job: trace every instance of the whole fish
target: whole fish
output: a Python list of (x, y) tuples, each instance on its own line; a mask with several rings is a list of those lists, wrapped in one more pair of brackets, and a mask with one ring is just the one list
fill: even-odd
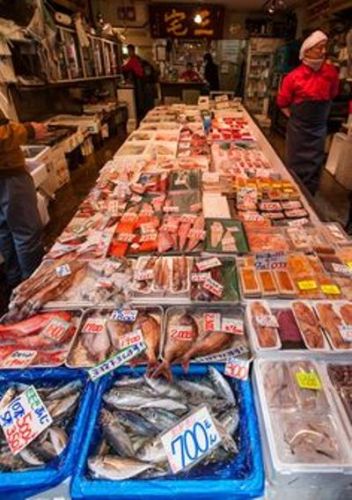
[(45, 404), (51, 416), (55, 420), (57, 420), (64, 416), (67, 417), (71, 415), (75, 409), (81, 394), (77, 392), (65, 398), (53, 400)]
[(82, 382), (78, 380), (79, 381), (75, 380), (59, 388), (48, 393), (44, 398), (48, 401), (65, 398), (73, 394), (79, 390), (82, 386)]
[(200, 400), (204, 400), (215, 399), (217, 398), (217, 394), (212, 387), (210, 387), (204, 383), (196, 382), (188, 380), (178, 380), (177, 384), (187, 395), (193, 399)]
[(201, 338), (198, 337), (197, 339), (190, 348), (183, 356), (181, 360), (182, 365), (186, 373), (189, 368), (189, 364), (191, 359), (199, 356), (206, 356), (215, 353), (217, 353), (229, 348), (233, 344), (234, 338), (233, 334), (227, 332), (217, 331), (209, 331)]
[(146, 383), (154, 392), (160, 396), (167, 397), (174, 399), (182, 399), (184, 395), (183, 391), (175, 384), (169, 383), (163, 379), (159, 378), (152, 378), (147, 376), (143, 379)]
[(120, 349), (120, 345), (119, 343), (122, 336), (131, 331), (131, 327), (128, 323), (124, 323), (119, 321), (108, 320), (106, 323), (106, 327), (110, 340), (111, 345), (115, 350), (119, 350)]
[(236, 431), (240, 420), (239, 413), (236, 409), (231, 408), (231, 409), (224, 411), (226, 412), (221, 412), (219, 415), (215, 413), (216, 418), (220, 424), (224, 427), (227, 432), (232, 436)]
[(29, 466), (22, 459), (19, 455), (13, 455), (9, 450), (5, 451), (1, 450), (0, 455), (0, 471), (7, 472), (9, 472), (22, 469), (25, 469)]
[(144, 377), (142, 376), (140, 377), (131, 378), (127, 377), (124, 377), (115, 381), (113, 384), (114, 387), (120, 387), (124, 388), (129, 387), (137, 387), (143, 384), (144, 382)]
[(236, 404), (235, 398), (232, 390), (229, 384), (219, 371), (215, 368), (210, 366), (208, 369), (208, 374), (211, 381), (213, 385), (215, 390), (220, 398), (226, 399), (234, 405)]
[[(175, 315), (170, 319), (167, 330), (167, 337), (163, 362), (159, 366), (152, 374), (153, 377), (163, 375), (170, 381), (172, 380), (171, 363), (175, 362), (183, 356), (189, 349), (198, 336), (198, 327), (196, 322), (190, 314), (186, 313), (181, 316)], [(185, 327), (189, 327), (191, 333), (185, 338), (179, 338), (177, 334), (177, 326)]]
[(179, 421), (179, 417), (173, 413), (169, 411), (159, 408), (144, 408), (143, 411), (143, 416), (161, 432), (169, 429), (173, 426)]
[(119, 409), (127, 406), (132, 407), (139, 408), (143, 404), (149, 402), (149, 397), (148, 393), (132, 388), (130, 390), (123, 388), (112, 388), (108, 393), (104, 394), (103, 398), (104, 402), (113, 407)]
[(145, 344), (146, 344), (146, 349), (145, 353), (148, 360), (148, 364), (149, 368), (154, 367), (157, 363), (157, 359), (159, 355), (160, 342), (161, 332), (161, 327), (158, 321), (152, 316), (148, 314), (139, 314), (134, 324), (134, 329), (140, 329), (142, 332)]
[(125, 457), (134, 457), (134, 452), (132, 443), (128, 435), (120, 424), (117, 418), (111, 413), (107, 410), (103, 409), (101, 413), (101, 422), (103, 435), (107, 441), (112, 447), (118, 455)]
[(127, 410), (121, 410), (117, 410), (115, 414), (118, 418), (118, 419), (128, 431), (133, 433), (135, 432), (142, 436), (150, 437), (155, 435), (158, 433), (159, 429), (145, 418), (141, 415), (136, 412)]
[(41, 466), (45, 464), (45, 461), (39, 456), (29, 447), (28, 446), (20, 452), (19, 453), (20, 458), (27, 464), (31, 466), (35, 466), (36, 467)]
[(105, 360), (108, 356), (111, 347), (110, 338), (106, 327), (99, 333), (90, 333), (92, 332), (82, 334), (82, 346), (86, 349), (88, 353), (95, 362), (99, 363)]
[(153, 467), (152, 465), (132, 458), (124, 458), (112, 455), (107, 455), (103, 457), (97, 456), (88, 459), (88, 468), (94, 477), (109, 480), (127, 480), (140, 474)]
[(16, 395), (16, 389), (13, 387), (9, 387), (11, 388), (8, 388), (2, 397), (0, 401), (0, 411), (4, 409), (12, 400)]
[(162, 443), (159, 437), (155, 437), (145, 443), (136, 453), (137, 458), (143, 461), (155, 464), (164, 464), (167, 460), (166, 453)]

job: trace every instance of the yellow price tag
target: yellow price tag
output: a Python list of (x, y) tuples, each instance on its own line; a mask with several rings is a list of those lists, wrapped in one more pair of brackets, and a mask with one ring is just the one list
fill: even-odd
[(317, 289), (317, 282), (313, 280), (303, 280), (305, 281), (300, 281), (298, 282), (298, 286), (300, 290), (310, 290)]
[(337, 285), (333, 284), (327, 284), (325, 285), (321, 285), (321, 289), (324, 294), (329, 295), (339, 295), (341, 294), (341, 290), (340, 289)]
[(298, 385), (301, 389), (320, 390), (322, 388), (320, 380), (318, 375), (315, 371), (309, 372), (301, 371), (295, 373), (295, 377)]
[(352, 268), (352, 261), (349, 261), (346, 263), (349, 268)]

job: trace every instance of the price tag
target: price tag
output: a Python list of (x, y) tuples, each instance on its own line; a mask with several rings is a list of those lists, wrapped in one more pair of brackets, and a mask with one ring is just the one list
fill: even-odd
[(128, 362), (135, 357), (140, 355), (146, 348), (145, 342), (141, 342), (130, 346), (120, 351), (109, 359), (88, 370), (89, 377), (94, 381), (100, 378), (110, 372), (116, 369), (120, 366)]
[(249, 374), (250, 360), (247, 359), (231, 358), (227, 360), (224, 371), (224, 374), (232, 378), (238, 379), (244, 381), (248, 379)]
[(194, 332), (192, 327), (188, 325), (180, 325), (170, 329), (169, 333), (170, 339), (177, 340), (185, 341), (189, 341), (193, 339), (194, 337)]
[(137, 330), (123, 335), (119, 338), (119, 347), (121, 350), (139, 343), (142, 343), (144, 340), (143, 334), (141, 330)]
[(57, 276), (61, 277), (65, 277), (71, 274), (71, 269), (69, 265), (70, 264), (63, 264), (63, 265), (56, 267), (56, 272)]
[(117, 239), (119, 242), (132, 243), (135, 238), (135, 235), (132, 233), (119, 233)]
[(122, 215), (121, 220), (122, 222), (131, 223), (136, 222), (137, 218), (138, 220), (138, 215), (135, 213), (131, 212), (127, 212)]
[(211, 273), (207, 272), (201, 272), (197, 273), (191, 273), (191, 281), (195, 283), (202, 283), (206, 281), (207, 279), (211, 277)]
[(115, 217), (119, 215), (119, 202), (116, 200), (112, 200), (108, 202), (108, 211), (111, 215)]
[(320, 380), (318, 374), (314, 371), (309, 372), (301, 371), (295, 373), (295, 377), (298, 385), (301, 389), (320, 390), (322, 388)]
[(143, 197), (137, 194), (133, 194), (130, 199), (131, 202), (139, 203), (143, 198), (141, 198)]
[(115, 285), (114, 284), (112, 280), (107, 278), (100, 278), (96, 283), (96, 287), (98, 288), (109, 289), (114, 288)]
[(242, 320), (235, 318), (228, 318), (224, 317), (222, 318), (221, 327), (221, 331), (222, 331), (236, 335), (244, 335), (244, 325)]
[(220, 298), (223, 296), (224, 289), (223, 285), (222, 285), (212, 278), (210, 277), (204, 282), (203, 287), (203, 288), (207, 290), (214, 295)]
[(71, 327), (71, 323), (68, 322), (59, 318), (53, 318), (44, 328), (41, 332), (41, 336), (49, 339), (56, 343), (58, 343), (66, 336), (67, 332)]
[(182, 216), (181, 214), (180, 222), (183, 223), (189, 223), (193, 224), (197, 217), (195, 214), (183, 214)]
[(136, 271), (134, 275), (134, 279), (137, 281), (144, 281), (153, 280), (154, 278), (154, 270), (152, 269), (148, 269), (146, 270)]
[(309, 220), (306, 218), (299, 218), (301, 219), (292, 220), (287, 222), (290, 227), (301, 227), (306, 225), (309, 224)]
[(348, 261), (347, 263), (346, 261), (347, 266), (351, 269), (352, 269), (352, 261)]
[(164, 212), (167, 213), (178, 213), (180, 210), (181, 209), (177, 206), (164, 206), (163, 209)]
[(196, 263), (196, 266), (199, 271), (205, 271), (212, 268), (218, 267), (222, 265), (221, 261), (216, 257), (213, 257), (208, 259), (200, 261)]
[(287, 257), (285, 253), (281, 251), (274, 252), (260, 253), (256, 254), (255, 259), (255, 265), (256, 269), (262, 270), (267, 269), (280, 269), (286, 267), (287, 261)]
[(144, 223), (140, 225), (140, 229), (142, 234), (154, 233), (156, 229), (155, 230), (155, 225), (151, 222), (147, 222), (149, 223)]
[(12, 454), (16, 455), (24, 449), (39, 435), (52, 424), (52, 419), (36, 390), (34, 386), (31, 386), (19, 396), (12, 400), (10, 404), (5, 407), (0, 413), (0, 424), (1, 426)]
[(156, 231), (146, 234), (142, 235), (139, 239), (139, 241), (140, 243), (145, 242), (156, 241), (158, 237), (158, 233)]
[(332, 284), (324, 284), (326, 285), (321, 285), (321, 287), (320, 287), (323, 293), (327, 295), (340, 295), (341, 293), (341, 291), (338, 285)]
[(117, 309), (112, 312), (111, 316), (111, 320), (118, 321), (126, 323), (131, 323), (135, 322), (138, 315), (138, 310), (128, 309)]
[(37, 351), (31, 350), (19, 350), (13, 352), (5, 358), (2, 362), (2, 368), (22, 369), (30, 366), (37, 355)]
[(190, 468), (199, 462), (221, 443), (221, 439), (219, 433), (207, 407), (203, 406), (182, 420), (167, 432), (160, 437), (169, 463), (172, 471), (175, 474), (179, 472)]
[(221, 314), (219, 313), (206, 313), (203, 315), (204, 329), (206, 332), (221, 331)]
[(339, 327), (339, 331), (341, 335), (341, 336), (345, 342), (352, 342), (352, 325), (340, 325)]
[(305, 280), (297, 282), (299, 289), (304, 291), (307, 290), (313, 290), (318, 288), (317, 283), (315, 280)]
[(98, 334), (103, 332), (105, 328), (105, 326), (106, 320), (102, 318), (97, 318), (91, 317), (93, 318), (88, 318), (85, 322), (82, 329), (82, 333), (93, 333)]
[(352, 273), (352, 269), (345, 265), (344, 264), (332, 263), (332, 267), (334, 271), (334, 272), (338, 273), (351, 277)]
[(255, 316), (255, 320), (258, 325), (262, 327), (277, 328), (279, 327), (278, 321), (277, 321), (276, 317), (270, 314), (265, 314), (261, 315)]

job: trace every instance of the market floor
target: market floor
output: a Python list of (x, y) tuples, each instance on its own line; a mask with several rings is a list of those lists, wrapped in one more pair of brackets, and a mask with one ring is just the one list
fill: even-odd
[(84, 200), (88, 193), (94, 185), (101, 169), (107, 161), (111, 159), (126, 137), (124, 133), (120, 132), (117, 136), (113, 137), (104, 143), (102, 147), (85, 159), (84, 163), (80, 165), (75, 169), (70, 172), (71, 176), (71, 181), (60, 189), (56, 194), (54, 200), (50, 202), (49, 208), (50, 220), (49, 224), (45, 227), (44, 242), (46, 249), (49, 249), (73, 217), (80, 203)]

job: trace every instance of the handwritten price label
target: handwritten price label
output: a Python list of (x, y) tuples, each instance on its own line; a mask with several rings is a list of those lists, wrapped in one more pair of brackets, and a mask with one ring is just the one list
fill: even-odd
[(194, 337), (194, 332), (191, 326), (185, 325), (181, 325), (170, 329), (170, 339), (177, 340), (185, 341), (189, 341), (193, 339)]
[(223, 296), (224, 289), (223, 285), (222, 285), (212, 278), (210, 277), (204, 282), (203, 287), (203, 288), (207, 290), (214, 295), (220, 298)]
[(200, 272), (198, 273), (192, 273), (191, 276), (191, 281), (195, 283), (201, 283), (205, 282), (208, 278), (211, 278), (211, 273), (205, 272)]
[(136, 236), (132, 233), (119, 233), (117, 239), (119, 242), (132, 243), (135, 237)]
[(164, 212), (167, 213), (178, 213), (180, 210), (181, 209), (177, 206), (164, 206), (163, 209)]
[(352, 275), (352, 269), (347, 266), (343, 264), (333, 263), (332, 266), (334, 272), (345, 275), (349, 277), (351, 277)]
[(15, 456), (25, 448), (52, 423), (52, 419), (36, 390), (34, 386), (30, 386), (29, 388), (16, 398), (0, 412), (0, 423), (10, 449)]
[(212, 257), (212, 258), (207, 259), (196, 263), (196, 266), (199, 271), (205, 271), (212, 268), (218, 267), (222, 265), (221, 261), (216, 257)]
[(277, 321), (276, 317), (270, 314), (265, 314), (261, 315), (255, 316), (255, 320), (258, 325), (262, 327), (277, 328), (279, 327), (278, 321)]
[(88, 318), (84, 324), (84, 325), (82, 329), (82, 333), (93, 333), (98, 334), (103, 332), (105, 328), (105, 323), (106, 323), (105, 319), (101, 318)]
[(213, 420), (206, 406), (205, 405), (184, 419), (160, 437), (172, 471), (175, 474), (183, 470), (189, 469), (198, 463), (220, 444), (221, 440), (219, 433)]
[(339, 331), (342, 337), (345, 342), (352, 342), (352, 325), (340, 325), (339, 327)]
[(321, 382), (318, 375), (315, 371), (308, 372), (302, 371), (295, 373), (295, 377), (298, 385), (301, 389), (320, 390), (321, 390), (322, 386), (321, 387)]
[(117, 309), (111, 313), (111, 320), (123, 322), (128, 323), (133, 323), (136, 319), (138, 315), (138, 310), (128, 309)]
[(141, 343), (144, 341), (144, 338), (141, 330), (137, 330), (126, 334), (120, 337), (119, 340), (119, 348), (122, 349)]
[(37, 355), (37, 351), (29, 350), (21, 350), (13, 352), (3, 360), (2, 364), (2, 368), (6, 368), (21, 369), (30, 366)]
[(57, 276), (61, 277), (65, 277), (71, 274), (71, 269), (69, 265), (67, 264), (66, 264), (56, 267), (56, 272)]
[(67, 332), (71, 327), (70, 323), (59, 318), (53, 318), (45, 327), (42, 331), (40, 335), (44, 337), (54, 341), (54, 342), (58, 343), (65, 337)]
[(154, 279), (154, 271), (153, 269), (150, 269), (146, 270), (136, 271), (134, 277), (136, 281), (145, 281)]
[(145, 234), (140, 237), (139, 242), (145, 242), (156, 241), (158, 237), (158, 233), (155, 231), (153, 232), (152, 232)]
[(244, 325), (242, 320), (234, 318), (228, 318), (224, 317), (222, 318), (221, 327), (221, 331), (222, 331), (236, 335), (244, 335)]
[(226, 363), (224, 371), (224, 374), (232, 378), (238, 379), (243, 381), (248, 379), (249, 374), (250, 360), (246, 359), (230, 358)]
[(203, 316), (204, 325), (204, 329), (206, 332), (221, 331), (221, 314), (219, 313), (205, 313)]

